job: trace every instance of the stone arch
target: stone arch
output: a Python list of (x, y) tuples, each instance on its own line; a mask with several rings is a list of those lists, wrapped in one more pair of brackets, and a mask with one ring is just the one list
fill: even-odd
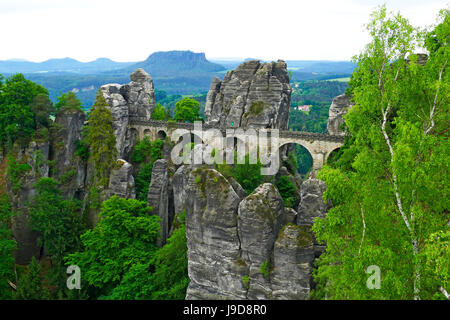
[(141, 137), (138, 129), (137, 129), (133, 127), (129, 128), (129, 135), (128, 133), (130, 140), (130, 149), (132, 149), (138, 140), (139, 139), (141, 139)]
[[(296, 156), (299, 166), (299, 171), (298, 171), (301, 175), (305, 175), (314, 171), (315, 165), (315, 159), (314, 154), (305, 144), (295, 141), (289, 141), (284, 143), (279, 146), (279, 150), (285, 148), (287, 152), (286, 157), (287, 158), (289, 152), (295, 152)], [(304, 157), (304, 159), (299, 159), (299, 156)], [(290, 160), (285, 159), (284, 162), (288, 161)], [(301, 160), (304, 163), (300, 163)]]
[(142, 139), (146, 136), (149, 137), (150, 140), (152, 140), (152, 133), (151, 129), (147, 128), (143, 130), (143, 134)]
[(337, 154), (340, 151), (341, 147), (337, 147), (332, 149), (328, 152), (327, 153), (325, 157), (325, 163), (327, 162), (331, 155), (332, 158), (333, 156), (333, 155)]
[(167, 133), (163, 130), (159, 130), (157, 133), (157, 138), (161, 140), (165, 140), (167, 136)]
[[(204, 141), (199, 136), (195, 134), (190, 131), (186, 131), (178, 136), (178, 140), (176, 141), (175, 142), (176, 145), (179, 145), (183, 147), (180, 151), (179, 153), (182, 154), (184, 149), (185, 144), (194, 143), (194, 146), (198, 144), (204, 144)], [(197, 142), (195, 138), (197, 138), (198, 141)]]

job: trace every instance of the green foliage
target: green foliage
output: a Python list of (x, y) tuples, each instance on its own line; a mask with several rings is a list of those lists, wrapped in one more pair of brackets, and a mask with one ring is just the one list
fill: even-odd
[(82, 161), (87, 162), (89, 158), (90, 153), (89, 150), (89, 143), (87, 138), (84, 134), (82, 138), (82, 139), (76, 141), (75, 144), (76, 149), (75, 154), (75, 155), (79, 157)]
[(42, 94), (42, 93), (35, 96), (30, 104), (30, 108), (35, 117), (35, 122), (34, 126), (36, 129), (45, 128), (49, 128), (52, 123), (49, 117), (53, 114), (55, 109), (52, 103), (47, 94)]
[(131, 161), (134, 163), (139, 164), (148, 161), (152, 151), (152, 145), (149, 138), (146, 136), (141, 140), (137, 141), (137, 142), (133, 149), (131, 156)]
[(235, 165), (233, 166), (226, 164), (221, 164), (217, 165), (217, 170), (223, 175), (227, 178), (232, 177), (241, 185), (248, 194), (252, 193), (263, 181), (263, 177), (261, 174), (262, 163), (258, 159), (256, 164), (250, 164), (250, 157), (248, 153), (245, 157), (243, 164), (237, 164), (237, 153), (235, 153)]
[(195, 121), (201, 120), (199, 112), (200, 112), (200, 103), (197, 101), (191, 98), (186, 97), (176, 103), (175, 106), (175, 113), (174, 120), (179, 121), (185, 122), (189, 122), (193, 123)]
[(331, 100), (335, 97), (345, 92), (348, 83), (343, 82), (333, 81), (303, 81), (301, 82), (297, 82), (293, 85), (291, 97), (291, 106), (305, 105), (309, 105), (318, 106), (324, 105), (329, 107)]
[(330, 102), (321, 104), (314, 103), (310, 109), (308, 113), (298, 110), (291, 108), (289, 114), (289, 129), (296, 131), (304, 131), (320, 133), (327, 133), (327, 123), (330, 105), (331, 101)]
[[(317, 240), (327, 245), (327, 251), (319, 258), (315, 279), (318, 284), (314, 293), (315, 298), (344, 299), (422, 299), (443, 298), (438, 288), (448, 286), (448, 256), (443, 254), (448, 248), (447, 230), (449, 199), (449, 162), (448, 126), (449, 88), (448, 59), (450, 55), (448, 44), (449, 28), (444, 32), (438, 25), (437, 42), (443, 44), (433, 52), (425, 66), (418, 65), (414, 52), (423, 41), (422, 33), (413, 27), (401, 15), (388, 15), (385, 6), (373, 13), (368, 28), (372, 40), (355, 60), (359, 64), (350, 83), (355, 105), (344, 118), (351, 136), (332, 162), (332, 166), (325, 166), (318, 175), (328, 186), (323, 198), (332, 200), (333, 206), (325, 218), (316, 219), (313, 227)], [(376, 290), (367, 289), (366, 282), (369, 276), (364, 270), (371, 265), (377, 265), (381, 271), (381, 288)], [(448, 16), (442, 17), (444, 24)]]
[(284, 202), (284, 206), (292, 208), (295, 204), (296, 200), (295, 198), (295, 194), (296, 190), (294, 185), (291, 181), (288, 176), (282, 176), (278, 181), (276, 185), (277, 185), (279, 191), (281, 196), (282, 196)]
[(266, 106), (264, 102), (262, 101), (255, 101), (254, 103), (253, 101), (248, 111), (244, 116), (244, 117), (248, 117), (250, 115), (256, 116), (262, 113)]
[(124, 276), (120, 284), (114, 288), (111, 294), (105, 298), (110, 299), (141, 299), (164, 300), (184, 300), (189, 280), (187, 272), (187, 251), (185, 221), (185, 214), (184, 212), (177, 217), (179, 221), (179, 225), (169, 238), (166, 245), (157, 251), (152, 259), (146, 263), (140, 263), (133, 265), (130, 269)]
[(426, 261), (426, 268), (433, 280), (440, 284), (441, 287), (449, 289), (450, 285), (450, 230), (446, 229), (448, 230), (443, 231), (443, 230), (437, 232), (430, 235), (426, 242), (425, 248), (423, 252), (424, 257), (424, 261)]
[(291, 151), (288, 153), (288, 157), (286, 163), (288, 171), (292, 174), (295, 175), (295, 173), (299, 172), (299, 165), (296, 152), (294, 151), (297, 151), (295, 147), (295, 150)]
[(100, 193), (98, 189), (94, 184), (89, 190), (89, 207), (95, 209), (100, 209), (101, 207), (101, 198)]
[(17, 287), (17, 291), (14, 298), (21, 300), (46, 300), (50, 298), (50, 295), (48, 289), (44, 287), (44, 279), (41, 268), (38, 262), (33, 256), (31, 262), (27, 268), (27, 272), (19, 280)]
[(110, 173), (115, 163), (117, 155), (116, 142), (116, 138), (112, 129), (113, 119), (111, 111), (107, 107), (107, 103), (101, 91), (99, 89), (96, 100), (89, 117), (87, 139), (89, 143), (91, 160), (94, 165), (99, 184), (107, 187), (109, 183), (109, 179)]
[(428, 51), (433, 55), (437, 53), (442, 52), (449, 44), (449, 40), (448, 31), (450, 27), (450, 14), (448, 9), (444, 9), (440, 11), (439, 16), (442, 22), (432, 30), (427, 33), (425, 39), (425, 45)]
[(242, 276), (242, 280), (241, 278), (243, 285), (244, 283), (244, 287), (246, 288), (247, 291), (249, 288), (250, 281), (250, 277), (249, 275), (246, 275)]
[(155, 272), (150, 276), (151, 290), (151, 299), (166, 300), (181, 300), (185, 299), (187, 287), (189, 283), (188, 271), (187, 248), (185, 217), (185, 211), (177, 217), (179, 226), (167, 240), (167, 244), (158, 251), (152, 263), (155, 268)]
[(41, 245), (44, 245), (52, 260), (53, 270), (53, 281), (57, 288), (61, 290), (65, 287), (65, 281), (66, 277), (63, 260), (64, 256), (79, 249), (81, 244), (80, 241), (80, 236), (84, 231), (80, 213), (81, 209), (80, 204), (74, 200), (64, 200), (61, 193), (58, 182), (51, 178), (41, 178), (35, 185), (36, 194), (31, 201), (30, 210), (30, 223), (34, 231), (39, 232)]
[(250, 164), (248, 153), (245, 157), (245, 164), (236, 164), (232, 169), (232, 173), (233, 177), (237, 180), (247, 193), (250, 194), (254, 190), (261, 184), (263, 180), (263, 176), (261, 175), (261, 171), (262, 165), (258, 160), (256, 164)]
[(64, 93), (56, 99), (58, 99), (58, 100), (55, 104), (55, 108), (57, 111), (66, 110), (81, 111), (83, 110), (83, 106), (81, 102), (77, 97), (75, 93), (71, 91), (67, 92), (69, 93)]
[(260, 265), (260, 269), (259, 270), (262, 275), (264, 275), (264, 277), (268, 278), (270, 273), (271, 265), (270, 267), (270, 262), (271, 261), (267, 260)]
[(128, 273), (138, 267), (152, 261), (157, 249), (156, 240), (159, 235), (159, 217), (148, 215), (151, 209), (145, 202), (132, 199), (124, 199), (113, 196), (102, 204), (100, 215), (100, 220), (93, 230), (89, 230), (81, 236), (83, 250), (66, 256), (67, 265), (78, 265), (83, 271), (83, 281), (97, 291), (90, 297), (109, 295), (115, 287), (123, 281)]
[(148, 191), (149, 185), (151, 181), (152, 169), (155, 161), (162, 158), (162, 153), (163, 143), (161, 140), (157, 140), (151, 143), (148, 137), (144, 137), (144, 140), (138, 141), (133, 150), (131, 157), (132, 162), (136, 164), (140, 164), (140, 168), (137, 176), (135, 180), (136, 198), (143, 201), (147, 200)]
[(61, 184), (65, 184), (70, 182), (77, 174), (77, 171), (75, 169), (71, 169), (66, 172), (59, 177), (59, 181)]
[(13, 155), (9, 154), (7, 158), (7, 171), (6, 169), (7, 176), (10, 181), (12, 186), (12, 190), (17, 193), (20, 189), (21, 185), (20, 179), (24, 176), (24, 174), (29, 171), (33, 169), (32, 168), (29, 164), (25, 163), (18, 163), (16, 159)]
[(13, 252), (16, 248), (16, 241), (12, 239), (12, 234), (9, 228), (11, 216), (13, 215), (8, 197), (4, 195), (0, 197), (0, 279), (2, 279), (0, 282), (0, 300), (8, 299), (12, 298), (11, 289), (7, 281), (13, 281), (14, 277), (14, 261)]
[(158, 120), (165, 121), (169, 119), (170, 119), (170, 112), (168, 108), (164, 108), (164, 106), (159, 103), (158, 102), (154, 110), (153, 111), (151, 118), (155, 120)]
[(48, 125), (48, 115), (52, 108), (51, 104), (48, 100), (48, 91), (44, 88), (27, 79), (21, 74), (16, 74), (6, 79), (4, 84), (0, 78), (0, 145), (3, 150), (9, 148), (17, 141), (24, 145), (26, 145), (37, 128), (37, 126)]
[(148, 195), (148, 191), (151, 180), (153, 164), (155, 163), (151, 162), (149, 163), (144, 163), (141, 167), (135, 180), (136, 198), (137, 199), (142, 201), (146, 201)]

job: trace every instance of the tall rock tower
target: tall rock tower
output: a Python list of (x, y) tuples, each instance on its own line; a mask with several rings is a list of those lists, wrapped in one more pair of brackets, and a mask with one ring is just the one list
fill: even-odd
[(234, 70), (228, 72), (222, 81), (217, 78), (213, 78), (207, 98), (205, 108), (205, 115), (208, 123), (212, 124), (216, 124), (223, 128), (243, 127), (264, 128), (273, 128), (286, 129), (288, 128), (291, 91), (286, 63), (281, 60), (269, 63), (262, 63), (257, 60), (251, 60), (243, 63)]
[(114, 133), (116, 137), (116, 146), (120, 158), (125, 158), (130, 146), (130, 138), (127, 129), (129, 119), (135, 117), (149, 120), (155, 107), (155, 98), (153, 81), (149, 74), (142, 69), (138, 69), (131, 74), (130, 78), (131, 82), (123, 85), (117, 84), (109, 84), (103, 85), (100, 89), (109, 105), (114, 119), (113, 126)]

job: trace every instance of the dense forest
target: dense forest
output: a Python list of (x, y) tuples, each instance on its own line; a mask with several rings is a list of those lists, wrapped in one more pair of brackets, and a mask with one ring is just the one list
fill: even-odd
[[(315, 286), (311, 299), (445, 299), (450, 289), (449, 169), (450, 149), (448, 138), (450, 95), (450, 77), (448, 70), (450, 31), (450, 13), (447, 9), (440, 12), (438, 25), (429, 31), (414, 27), (399, 14), (391, 14), (383, 7), (373, 13), (367, 27), (371, 40), (353, 62), (356, 66), (349, 83), (334, 81), (293, 81), (289, 129), (325, 133), (331, 98), (346, 91), (355, 104), (345, 117), (345, 143), (317, 175), (327, 185), (323, 200), (331, 200), (333, 206), (324, 217), (315, 219), (313, 229), (316, 239), (327, 248), (317, 261), (314, 273)], [(175, 215), (168, 241), (160, 246), (160, 217), (150, 214), (147, 197), (154, 165), (171, 146), (167, 141), (144, 138), (133, 145), (130, 160), (136, 175), (136, 199), (106, 196), (112, 171), (124, 165), (117, 155), (112, 114), (102, 93), (98, 91), (92, 108), (86, 108), (77, 94), (69, 91), (60, 95), (53, 104), (48, 89), (20, 74), (0, 77), (0, 299), (184, 299), (189, 285), (185, 212)], [(58, 121), (64, 114), (80, 114), (80, 119), (86, 119), (70, 165), (81, 164), (90, 172), (86, 196), (68, 195), (66, 187), (76, 176), (75, 168), (59, 173), (54, 159), (45, 159), (37, 146), (51, 143), (55, 155), (66, 147), (60, 140), (63, 127)], [(264, 182), (270, 181), (276, 185), (286, 208), (294, 208), (298, 203), (296, 186), (286, 176), (270, 180), (260, 174), (261, 163), (251, 164), (247, 155), (245, 163), (233, 166), (217, 164), (213, 167), (226, 178), (234, 178), (249, 195)], [(202, 119), (206, 93), (170, 94), (162, 90), (155, 90), (156, 106), (151, 118), (172, 122), (192, 122)], [(26, 266), (16, 263), (14, 255), (18, 243), (12, 235), (12, 221), (19, 220), (26, 210), (31, 228), (43, 249), (40, 261), (34, 258)], [(312, 161), (304, 148), (296, 148), (284, 163), (290, 172), (306, 174), (311, 169)], [(74, 264), (83, 270), (80, 290), (69, 290), (66, 268)], [(367, 290), (367, 266), (375, 266), (382, 274), (382, 285), (376, 290)], [(423, 64), (417, 52), (422, 48), (427, 51), (427, 61)], [(309, 113), (293, 109), (297, 105), (311, 105)], [(28, 202), (21, 203), (21, 195), (33, 189)], [(203, 177), (199, 175), (196, 184), (201, 184)], [(91, 216), (99, 217), (94, 224)], [(270, 273), (263, 268), (261, 273)]]

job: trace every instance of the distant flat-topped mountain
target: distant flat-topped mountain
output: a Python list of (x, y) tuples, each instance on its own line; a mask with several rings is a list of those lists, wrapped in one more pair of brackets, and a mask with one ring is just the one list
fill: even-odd
[[(23, 73), (27, 78), (40, 84), (49, 89), (51, 101), (56, 101), (58, 96), (65, 92), (74, 91), (86, 107), (90, 108), (94, 101), (96, 92), (101, 85), (109, 83), (127, 83), (131, 73), (141, 67), (152, 76), (156, 90), (164, 90), (168, 94), (184, 94), (203, 93), (207, 92), (214, 77), (223, 78), (227, 71), (237, 68), (242, 62), (255, 59), (206, 59), (205, 53), (197, 53), (190, 51), (178, 51), (163, 51), (152, 53), (146, 60), (139, 62), (116, 62), (106, 58), (101, 58), (88, 62), (81, 62), (72, 58), (52, 59), (39, 63), (27, 61), (22, 59), (12, 59), (0, 62), (0, 74), (7, 76), (16, 73)], [(353, 63), (345, 61), (314, 61), (286, 60), (287, 67), (291, 74), (291, 81), (320, 80), (349, 76), (355, 67)]]
[(164, 52), (156, 52), (152, 54), (144, 61), (131, 65), (125, 69), (132, 72), (138, 68), (142, 68), (151, 74), (152, 77), (166, 76), (168, 75), (193, 74), (210, 73), (219, 72), (225, 70), (225, 67), (219, 64), (213, 63), (207, 60), (204, 53), (195, 53), (191, 51), (168, 51)]
[(13, 73), (42, 73), (63, 72), (87, 74), (92, 74), (117, 69), (122, 69), (134, 62), (116, 62), (106, 58), (100, 58), (90, 62), (83, 62), (70, 58), (62, 58), (60, 59), (51, 59), (41, 62), (33, 62), (17, 59), (12, 59), (4, 61), (0, 61), (0, 73), (10, 74)]

